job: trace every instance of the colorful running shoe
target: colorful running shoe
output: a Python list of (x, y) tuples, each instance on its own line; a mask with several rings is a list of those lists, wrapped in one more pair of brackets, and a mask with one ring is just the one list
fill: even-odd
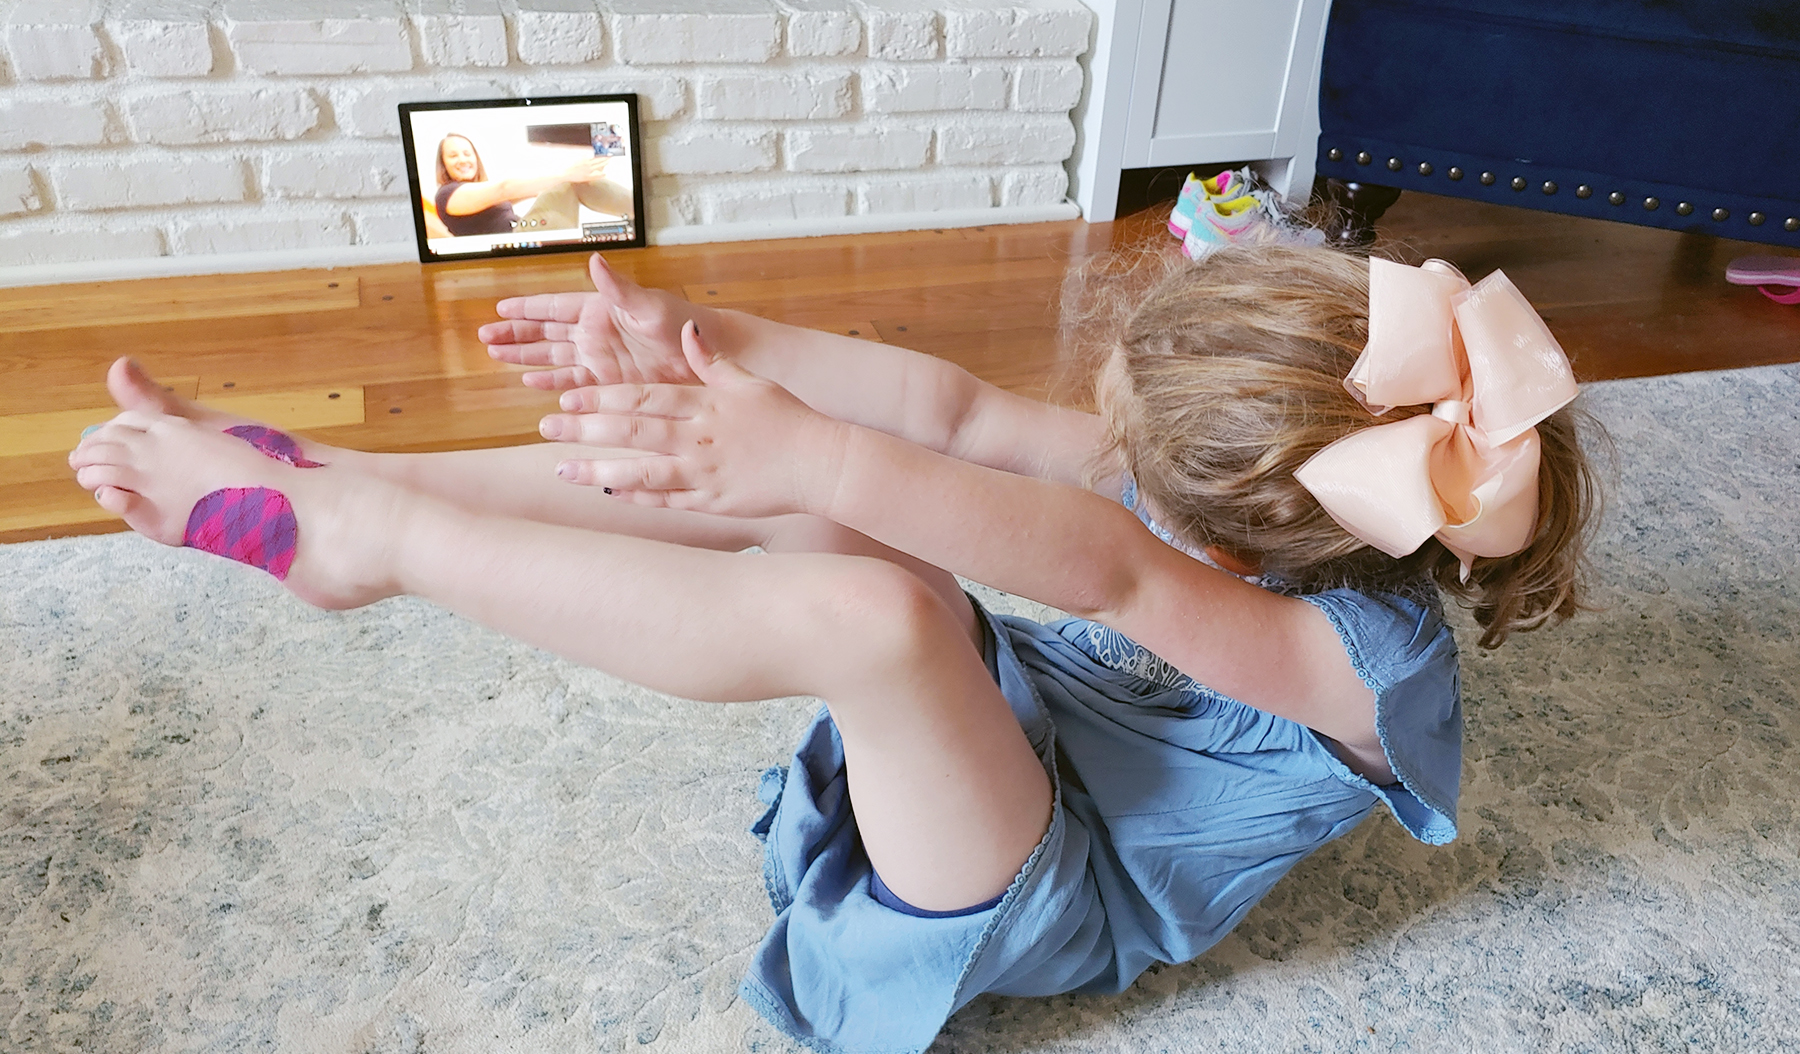
[(1175, 237), (1184, 238), (1191, 228), (1199, 208), (1203, 202), (1229, 200), (1243, 195), (1250, 185), (1243, 176), (1250, 170), (1246, 169), (1235, 172), (1226, 170), (1204, 180), (1189, 172), (1168, 221), (1168, 228)]
[(1260, 241), (1268, 222), (1258, 199), (1247, 194), (1233, 199), (1205, 202), (1196, 212), (1196, 216), (1182, 243), (1182, 253), (1190, 259), (1198, 259), (1222, 245)]

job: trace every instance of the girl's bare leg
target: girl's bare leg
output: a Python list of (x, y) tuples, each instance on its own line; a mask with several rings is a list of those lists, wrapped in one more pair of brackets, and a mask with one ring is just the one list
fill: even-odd
[(206, 494), (227, 487), (266, 487), (287, 496), (297, 521), (297, 551), (285, 583), (299, 598), (324, 607), (351, 607), (400, 592), (425, 597), (507, 634), (649, 687), (689, 698), (725, 702), (810, 694), (826, 700), (845, 742), (850, 791), (867, 851), (886, 882), (902, 897), (926, 909), (949, 910), (985, 901), (1005, 888), (1042, 835), (1050, 814), (1051, 792), (1046, 774), (954, 613), (921, 579), (882, 559), (817, 553), (744, 557), (650, 540), (476, 513), (341, 466), (297, 470), (205, 425), (159, 414), (126, 412), (84, 441), (72, 457), (81, 483), (138, 532), (165, 544), (181, 544), (190, 509)]
[[(579, 449), (582, 457), (606, 456), (610, 451), (547, 442), (506, 448), (415, 454), (387, 454), (356, 451), (295, 437), (307, 459), (379, 477), (475, 512), (666, 541), (686, 546), (732, 552), (758, 545), (771, 552), (831, 552), (887, 559), (919, 576), (948, 603), (969, 634), (979, 640), (974, 614), (954, 575), (828, 520), (802, 515), (757, 519), (739, 519), (683, 510), (648, 508), (615, 500), (598, 489), (569, 484), (556, 478), (555, 465)], [(109, 392), (121, 408), (184, 418), (215, 430), (253, 422), (215, 410), (166, 391), (133, 362), (123, 358), (112, 364), (107, 380)], [(637, 451), (617, 451), (618, 456), (639, 456)]]

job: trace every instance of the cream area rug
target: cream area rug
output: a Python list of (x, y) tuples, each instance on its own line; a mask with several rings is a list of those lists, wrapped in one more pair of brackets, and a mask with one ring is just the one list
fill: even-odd
[[(374, 1054), (681, 1051), (785, 1053), (796, 1049), (735, 997), (739, 976), (770, 918), (752, 835), (759, 773), (785, 759), (815, 704), (804, 699), (722, 708), (668, 699), (537, 652), (420, 602), (397, 599), (345, 614), (308, 610), (264, 575), (196, 553), (112, 536), (0, 546), (0, 1049), (8, 1052)], [(1120, 998), (980, 999), (951, 1021), (934, 1052), (1377, 1051), (1782, 1051), (1800, 1041), (1800, 366), (1591, 385), (1586, 401), (1618, 441), (1610, 504), (1597, 554), (1599, 611), (1483, 655), (1464, 632), (1468, 744), (1459, 840), (1438, 850), (1414, 844), (1383, 814), (1303, 863), (1221, 944), (1197, 962), (1153, 971)], [(986, 593), (1004, 611), (1031, 606)]]

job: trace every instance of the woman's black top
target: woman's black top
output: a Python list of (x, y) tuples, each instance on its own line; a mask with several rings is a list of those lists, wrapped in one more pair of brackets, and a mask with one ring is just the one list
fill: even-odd
[(502, 202), (479, 211), (464, 215), (453, 215), (447, 209), (448, 200), (453, 191), (467, 184), (457, 181), (449, 181), (440, 186), (436, 193), (435, 204), (438, 216), (452, 235), (459, 236), (512, 233), (517, 218), (510, 202)]

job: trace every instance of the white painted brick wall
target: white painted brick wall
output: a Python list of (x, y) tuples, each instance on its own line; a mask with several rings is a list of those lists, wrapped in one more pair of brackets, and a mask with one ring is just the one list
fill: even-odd
[(832, 126), (791, 130), (785, 133), (786, 158), (790, 169), (801, 172), (837, 172), (910, 171), (922, 168), (930, 156), (932, 133), (929, 129), (884, 124), (858, 127)]
[(714, 192), (703, 201), (702, 210), (703, 221), (707, 223), (723, 223), (833, 218), (848, 215), (850, 192), (843, 186), (804, 187), (776, 184), (733, 186)]
[(99, 99), (72, 101), (9, 91), (0, 101), (0, 150), (33, 150), (48, 147), (91, 146), (107, 141), (107, 105)]
[(868, 44), (867, 53), (872, 59), (889, 60), (929, 60), (939, 57), (942, 38), (941, 15), (929, 5), (911, 0), (860, 0), (856, 6), (863, 17)]
[(98, 29), (101, 13), (100, 0), (25, 0), (13, 6), (6, 19), (5, 36), (13, 75), (24, 81), (54, 80), (103, 77), (106, 72), (106, 57)]
[(246, 201), (250, 187), (244, 162), (235, 158), (164, 157), (142, 157), (125, 163), (93, 162), (53, 165), (50, 171), (56, 199), (60, 208), (82, 211), (93, 211), (190, 204), (207, 204)]
[(610, 0), (618, 60), (635, 65), (738, 62), (766, 62), (777, 55), (781, 25), (778, 9), (763, 0)]
[(416, 233), (412, 217), (405, 201), (353, 208), (348, 211), (358, 244), (378, 245), (416, 242)]
[(736, 128), (713, 126), (670, 129), (657, 136), (648, 145), (646, 160), (657, 172), (671, 174), (714, 174), (747, 173), (773, 169), (777, 163), (777, 133), (772, 129)]
[(782, 0), (782, 6), (786, 13), (785, 48), (787, 54), (796, 57), (829, 57), (853, 55), (860, 49), (862, 38), (862, 23), (850, 9), (847, 0)]
[(1013, 74), (1013, 109), (1023, 112), (1069, 112), (1079, 103), (1085, 82), (1084, 72), (1078, 64), (1070, 61), (1045, 65), (1034, 64), (1021, 66)]
[(165, 255), (163, 233), (156, 226), (139, 225), (133, 227), (70, 229), (59, 229), (54, 238), (35, 231), (0, 231), (0, 260), (42, 265), (110, 260), (137, 260)]
[(225, 30), (240, 66), (249, 72), (281, 75), (392, 72), (413, 68), (413, 56), (399, 5), (381, 0), (357, 0), (349, 5), (338, 0), (227, 0), (224, 8)]
[(1005, 70), (997, 67), (976, 67), (961, 65), (910, 65), (869, 66), (860, 72), (863, 105), (871, 113), (1004, 109), (1007, 102), (1007, 83)]
[(1073, 57), (1086, 51), (1092, 14), (1076, 0), (1067, 0), (1059, 5), (1031, 5), (1022, 3), (1005, 5), (953, 6), (945, 12), (945, 38), (947, 55), (958, 58), (1016, 56), (1050, 56)]
[(1001, 179), (1001, 204), (1005, 206), (1043, 205), (1065, 200), (1068, 188), (1068, 174), (1061, 165), (1043, 165), (1030, 168), (1010, 170)]
[(505, 66), (509, 60), (506, 20), (499, 0), (410, 0), (409, 13), (424, 61), (428, 65), (448, 68)]
[(858, 188), (859, 211), (867, 213), (903, 213), (982, 209), (994, 207), (992, 177), (981, 173), (959, 174), (908, 178), (870, 183)]
[(299, 138), (319, 127), (323, 111), (309, 88), (285, 86), (245, 86), (186, 90), (157, 90), (122, 100), (127, 122), (135, 141), (168, 145), (285, 140)]
[(193, 255), (250, 252), (266, 249), (271, 242), (295, 249), (307, 249), (354, 244), (354, 234), (348, 217), (341, 212), (312, 217), (292, 217), (275, 220), (252, 217), (228, 219), (181, 220), (174, 223), (170, 239), (174, 253)]
[(579, 64), (598, 61), (603, 55), (604, 33), (600, 12), (591, 0), (516, 0), (517, 8), (515, 19), (518, 55), (522, 62), (535, 65)]
[(605, 94), (638, 94), (641, 122), (670, 121), (687, 115), (690, 84), (679, 68), (653, 73), (610, 67), (531, 76), (516, 84), (517, 90), (490, 93), (489, 97), (526, 96), (563, 96)]
[(1032, 115), (1028, 117), (1013, 116), (1003, 121), (958, 123), (944, 128), (938, 136), (938, 161), (955, 165), (1012, 165), (1036, 162), (1063, 162), (1069, 157), (1074, 147), (1075, 129), (1067, 118)]
[(339, 131), (346, 135), (361, 138), (393, 139), (399, 137), (398, 105), (409, 102), (516, 97), (524, 94), (504, 81), (484, 77), (465, 80), (421, 81), (416, 79), (358, 78), (329, 88), (327, 97)]
[(43, 208), (43, 202), (33, 180), (30, 169), (24, 166), (6, 165), (0, 167), (0, 217), (28, 214)]
[(0, 268), (175, 255), (411, 244), (414, 238), (395, 108), (403, 102), (633, 92), (639, 97), (651, 228), (917, 215), (1053, 205), (1065, 200), (1075, 131), (1068, 115), (1083, 90), (1082, 54), (1094, 20), (1075, 0), (13, 0), (0, 2)]
[(696, 87), (699, 116), (705, 120), (814, 120), (839, 118), (848, 115), (852, 108), (852, 75), (847, 71), (806, 71), (782, 74), (764, 72), (707, 76), (700, 79)]
[(200, 77), (211, 73), (215, 64), (208, 23), (200, 4), (181, 6), (162, 0), (131, 0), (115, 10), (105, 24), (106, 31), (116, 45), (129, 72), (157, 78)]
[(406, 196), (407, 181), (398, 153), (388, 145), (347, 148), (334, 152), (331, 165), (320, 165), (315, 152), (302, 146), (290, 147), (271, 152), (263, 166), (262, 191), (268, 198), (304, 201), (374, 198)]

